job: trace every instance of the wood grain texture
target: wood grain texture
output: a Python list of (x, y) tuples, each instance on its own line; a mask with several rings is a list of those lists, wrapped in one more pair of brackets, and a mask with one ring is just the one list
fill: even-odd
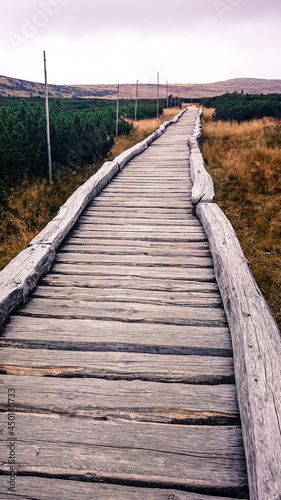
[(143, 352), (159, 354), (216, 356), (232, 356), (232, 347), (228, 327), (201, 327), (155, 324), (148, 324), (133, 323), (127, 324), (125, 329), (123, 322), (113, 321), (115, 322), (82, 319), (82, 320), (12, 316), (3, 333), (4, 337), (0, 338), (0, 345), (12, 345), (18, 347), (34, 349), (39, 348), (68, 350), (134, 352)]
[(55, 263), (65, 263), (70, 264), (74, 263), (79, 264), (104, 265), (109, 266), (113, 265), (120, 266), (125, 265), (136, 266), (159, 267), (168, 266), (166, 267), (181, 268), (213, 268), (212, 258), (199, 255), (197, 256), (188, 256), (182, 257), (166, 256), (158, 257), (143, 255), (132, 256), (126, 254), (110, 255), (70, 252), (59, 252), (56, 256)]
[(16, 392), (17, 413), (24, 412), (62, 414), (72, 416), (106, 420), (110, 417), (148, 421), (189, 424), (195, 421), (209, 423), (214, 419), (215, 423), (221, 418), (234, 419), (235, 425), (239, 416), (236, 395), (235, 385), (228, 384), (210, 385), (156, 382), (136, 380), (110, 380), (95, 378), (66, 378), (23, 376), (12, 375), (6, 376), (1, 374), (0, 379), (1, 394), (0, 399), (0, 411), (7, 411), (7, 392), (10, 387), (14, 388)]
[(190, 155), (190, 162), (191, 178), (193, 182), (192, 193), (191, 197), (192, 205), (194, 206), (201, 201), (204, 202), (214, 202), (215, 196), (214, 191), (214, 187), (212, 179), (210, 175), (206, 170), (204, 163), (203, 158), (199, 149), (197, 150), (193, 148)]
[[(220, 494), (235, 493), (242, 493), (248, 488), (242, 444), (241, 429), (237, 427), (171, 426), (160, 424), (121, 422), (96, 422), (78, 420), (30, 415), (18, 415), (18, 426), (17, 453), (20, 473), (26, 473), (52, 475), (61, 475), (66, 478), (73, 476), (108, 482), (126, 482), (132, 485), (153, 485), (159, 487), (179, 487), (189, 490)], [(0, 471), (7, 471), (7, 465), (0, 461)], [(6, 424), (5, 414), (0, 417), (1, 427)]]
[(234, 383), (233, 359), (224, 357), (159, 355), (117, 352), (88, 352), (62, 351), (15, 349), (1, 348), (0, 353), (1, 357), (0, 366), (0, 373), (9, 375), (38, 376), (99, 378), (113, 380), (140, 380), (164, 382), (178, 382), (193, 384), (205, 384), (209, 385)]
[(198, 326), (203, 326), (216, 327), (227, 326), (226, 318), (223, 308), (217, 307), (210, 308), (200, 307), (186, 307), (170, 305), (168, 306), (148, 303), (146, 304), (130, 302), (107, 301), (101, 302), (95, 302), (81, 299), (78, 298), (65, 300), (58, 298), (34, 298), (27, 304), (23, 306), (20, 310), (16, 312), (17, 315), (60, 318), (71, 319), (94, 319), (98, 320), (132, 322), (168, 324)]
[(81, 231), (75, 228), (72, 232), (72, 237), (76, 237), (86, 239), (94, 238), (98, 239), (109, 239), (113, 242), (115, 240), (125, 239), (130, 240), (151, 241), (155, 242), (159, 241), (167, 243), (172, 242), (180, 242), (184, 243), (189, 242), (206, 242), (207, 238), (204, 232), (199, 233), (195, 233), (187, 231), (183, 234), (170, 232), (168, 231), (164, 232), (164, 230), (151, 233), (144, 231), (132, 231), (129, 233), (123, 230), (107, 232), (102, 230), (98, 230), (94, 231), (86, 230)]
[(106, 225), (138, 225), (143, 226), (147, 225), (156, 226), (170, 226), (177, 225), (183, 227), (195, 226), (197, 227), (201, 225), (197, 218), (189, 218), (181, 219), (177, 218), (173, 219), (161, 218), (154, 218), (151, 216), (148, 218), (134, 217), (116, 217), (118, 216), (110, 217), (111, 216), (104, 217), (96, 215), (90, 214), (85, 214), (80, 217), (80, 222), (86, 223), (90, 221), (98, 226), (99, 224)]
[(16, 480), (16, 490), (15, 494), (7, 491), (7, 480), (5, 476), (0, 476), (0, 494), (3, 499), (9, 492), (9, 500), (27, 499), (49, 500), (53, 498), (61, 500), (87, 500), (91, 499), (98, 500), (193, 500), (230, 500), (225, 497), (206, 496), (203, 494), (190, 493), (173, 489), (146, 488), (142, 487), (121, 486), (117, 484), (90, 483), (79, 480), (67, 480), (55, 479), (50, 477), (46, 478), (18, 476)]
[(180, 245), (179, 244), (173, 245), (170, 243), (167, 247), (160, 244), (157, 245), (152, 243), (138, 242), (136, 241), (132, 243), (129, 239), (127, 242), (117, 243), (113, 246), (108, 242), (95, 242), (94, 245), (92, 239), (90, 244), (84, 240), (81, 242), (77, 239), (68, 238), (66, 242), (60, 247), (60, 252), (65, 253), (80, 253), (106, 255), (119, 255), (123, 256), (136, 255), (145, 257), (174, 257), (174, 263), (176, 258), (195, 256), (210, 257), (211, 255), (210, 251), (206, 242), (191, 243)]
[(246, 454), (251, 498), (263, 500), (276, 500), (280, 498), (281, 484), (281, 429), (280, 425), (281, 419), (280, 377), (281, 371), (281, 344), (280, 333), (271, 313), (254, 279), (231, 224), (217, 205), (200, 203), (197, 207), (197, 212), (208, 236), (213, 257), (216, 275), (221, 292), (231, 332), (234, 350), (235, 370), (244, 441)]
[[(191, 250), (197, 251), (203, 249), (210, 249), (207, 240), (203, 241), (186, 241), (183, 243), (171, 241), (164, 245), (161, 241), (146, 241), (135, 239), (135, 240), (123, 238), (122, 239), (114, 242), (114, 246), (117, 250), (121, 248), (123, 254), (128, 247), (130, 252), (131, 249), (140, 249), (144, 252), (149, 252), (152, 256), (154, 251), (159, 253), (157, 255), (189, 255)], [(96, 239), (92, 237), (88, 239), (86, 238), (79, 238), (79, 236), (73, 236), (73, 232), (67, 239), (61, 248), (63, 248), (65, 244), (71, 244), (76, 245), (77, 250), (83, 246), (90, 246), (93, 248), (101, 248), (105, 247), (110, 248), (113, 252), (112, 240), (108, 239), (101, 241), (100, 238)]]
[(143, 235), (160, 237), (163, 235), (171, 239), (177, 237), (179, 234), (183, 239), (187, 235), (194, 235), (194, 234), (205, 237), (205, 234), (201, 226), (193, 225), (187, 226), (189, 227), (178, 225), (168, 225), (164, 227), (155, 226), (147, 224), (143, 226), (138, 224), (126, 224), (121, 225), (113, 224), (96, 225), (94, 222), (78, 222), (75, 227), (76, 231), (81, 229), (81, 233), (85, 232), (92, 232), (108, 236), (107, 232), (114, 237), (115, 233), (118, 238), (118, 234), (131, 233), (127, 236), (131, 237), (140, 233), (141, 237)]
[(107, 288), (139, 290), (178, 292), (213, 292), (218, 290), (217, 284), (211, 280), (212, 281), (204, 281), (188, 279), (179, 279), (151, 278), (141, 277), (134, 275), (128, 276), (115, 274), (109, 274), (109, 269), (107, 274), (95, 276), (94, 274), (90, 275), (85, 274), (56, 274), (50, 273), (43, 278), (40, 283), (43, 285), (54, 286), (80, 287), (89, 288), (102, 289), (103, 287)]
[(36, 287), (38, 281), (41, 276), (48, 272), (55, 257), (55, 253), (52, 247), (48, 245), (38, 245), (23, 251), (8, 264), (0, 274), (0, 327), (4, 324), (11, 312), (20, 304), (26, 302), (28, 296)]
[(33, 297), (40, 298), (53, 298), (81, 300), (87, 300), (96, 302), (111, 301), (141, 303), (150, 303), (162, 305), (175, 305), (201, 307), (203, 308), (210, 307), (221, 307), (222, 303), (221, 298), (219, 293), (213, 293), (209, 291), (203, 292), (194, 292), (190, 291), (170, 293), (172, 292), (163, 292), (151, 290), (145, 292), (141, 290), (135, 289), (108, 288), (92, 289), (80, 287), (73, 287), (45, 286), (39, 285), (33, 295)]
[(142, 277), (148, 279), (182, 280), (213, 282), (215, 281), (215, 277), (213, 268), (187, 268), (175, 267), (171, 270), (169, 267), (161, 266), (152, 267), (146, 266), (114, 265), (107, 266), (98, 265), (92, 266), (89, 264), (72, 263), (72, 265), (61, 263), (55, 263), (52, 268), (52, 273), (57, 274), (79, 274), (89, 276), (111, 276), (126, 277), (130, 276), (137, 277)]

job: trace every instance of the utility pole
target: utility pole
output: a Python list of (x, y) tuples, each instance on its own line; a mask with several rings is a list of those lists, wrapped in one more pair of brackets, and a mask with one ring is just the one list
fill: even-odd
[(118, 137), (118, 133), (119, 117), (119, 97), (120, 87), (118, 83), (117, 92), (117, 98), (116, 115), (116, 138)]
[(44, 63), (45, 83), (45, 90), (46, 110), (46, 125), (47, 139), (48, 159), (48, 166), (49, 184), (52, 184), (52, 170), (51, 153), (50, 132), (49, 110), (48, 95), (47, 74), (46, 58), (46, 54), (45, 51), (43, 52), (44, 56)]
[(167, 108), (169, 108), (169, 90), (168, 81), (166, 81), (167, 93)]
[(135, 121), (137, 121), (137, 117), (138, 101), (138, 81), (137, 79), (136, 88), (136, 95), (135, 110)]
[(157, 120), (159, 117), (159, 71), (157, 74)]

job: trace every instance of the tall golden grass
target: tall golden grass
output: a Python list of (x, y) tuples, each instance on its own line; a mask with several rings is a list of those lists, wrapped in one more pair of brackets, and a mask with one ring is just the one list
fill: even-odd
[[(67, 170), (55, 174), (53, 183), (50, 187), (46, 180), (38, 179), (32, 182), (27, 180), (11, 189), (5, 198), (5, 204), (0, 209), (0, 270), (4, 268), (10, 261), (14, 257), (27, 246), (32, 239), (38, 234), (55, 215), (60, 207), (75, 190), (100, 168), (101, 164), (96, 164), (76, 169), (75, 171)], [(127, 149), (141, 141), (156, 130), (164, 121), (172, 119), (179, 112), (179, 108), (165, 109), (160, 119), (142, 120), (136, 122), (130, 136), (120, 136), (116, 141), (107, 159), (112, 159)]]
[(204, 109), (203, 118), (202, 151), (206, 166), (214, 181), (217, 202), (231, 222), (237, 234), (246, 257), (250, 262), (254, 276), (266, 299), (280, 327), (281, 327), (281, 128), (277, 121), (268, 118), (242, 123), (213, 121), (211, 117), (214, 110)]

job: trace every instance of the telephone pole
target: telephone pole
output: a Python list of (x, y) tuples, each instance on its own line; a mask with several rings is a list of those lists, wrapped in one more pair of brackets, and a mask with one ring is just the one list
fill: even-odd
[(157, 74), (157, 120), (159, 117), (159, 71)]
[(47, 73), (46, 56), (46, 55), (45, 51), (43, 52), (44, 56), (44, 63), (45, 83), (45, 90), (46, 110), (46, 127), (47, 139), (48, 159), (48, 166), (49, 184), (52, 184), (52, 170), (51, 153), (50, 132), (49, 108), (48, 97)]
[(117, 98), (116, 115), (116, 138), (118, 137), (119, 115), (119, 99), (120, 87), (118, 83), (117, 92)]
[(135, 110), (135, 121), (137, 121), (137, 117), (138, 101), (138, 83), (139, 83), (137, 79), (136, 88), (136, 95)]
[(168, 81), (166, 82), (167, 92), (167, 108), (169, 108), (169, 90)]

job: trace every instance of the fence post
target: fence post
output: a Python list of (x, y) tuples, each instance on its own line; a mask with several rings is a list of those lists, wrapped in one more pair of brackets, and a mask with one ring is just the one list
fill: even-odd
[(159, 71), (157, 74), (157, 120), (159, 117)]
[(45, 50), (43, 53), (44, 57), (44, 63), (45, 83), (45, 91), (46, 111), (46, 126), (47, 140), (48, 160), (48, 166), (49, 184), (52, 184), (52, 169), (51, 154), (50, 133), (49, 109), (48, 96), (47, 74), (46, 55)]
[(117, 97), (116, 114), (116, 138), (118, 137), (119, 121), (119, 95), (120, 87), (118, 83), (117, 92)]
[(136, 95), (135, 110), (135, 121), (137, 121), (137, 117), (138, 101), (138, 81), (137, 79), (136, 88)]

